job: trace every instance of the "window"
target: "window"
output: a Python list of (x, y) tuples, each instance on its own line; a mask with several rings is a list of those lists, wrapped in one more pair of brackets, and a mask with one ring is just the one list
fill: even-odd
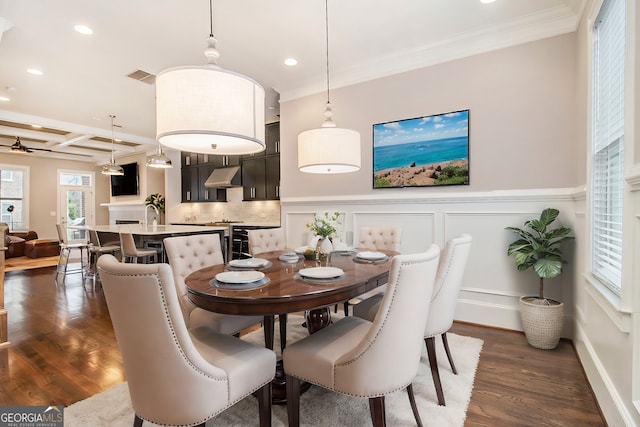
[(28, 195), (28, 179), (29, 171), (28, 167), (24, 167), (13, 165), (0, 165), (0, 222), (6, 222), (9, 226), (10, 230), (23, 230), (28, 228), (28, 211), (27, 207)]
[(625, 18), (624, 0), (605, 0), (593, 28), (593, 76), (592, 145), (591, 158), (592, 162), (591, 185), (591, 269), (594, 275), (615, 293), (620, 296), (622, 279), (622, 245), (623, 235), (622, 224), (623, 218), (624, 124)]

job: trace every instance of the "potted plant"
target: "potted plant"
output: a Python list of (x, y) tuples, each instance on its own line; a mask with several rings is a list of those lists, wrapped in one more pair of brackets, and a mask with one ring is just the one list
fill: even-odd
[(520, 308), (523, 327), (528, 343), (535, 348), (546, 349), (552, 349), (556, 347), (559, 341), (563, 326), (564, 308), (563, 303), (544, 297), (544, 280), (559, 276), (566, 261), (562, 258), (561, 243), (572, 239), (570, 228), (566, 227), (549, 228), (559, 215), (559, 210), (548, 208), (541, 212), (540, 218), (526, 221), (523, 228), (511, 227), (504, 228), (517, 234), (520, 238), (509, 245), (507, 255), (514, 256), (515, 265), (518, 271), (524, 271), (532, 268), (539, 278), (539, 292), (537, 296), (525, 296), (520, 298)]

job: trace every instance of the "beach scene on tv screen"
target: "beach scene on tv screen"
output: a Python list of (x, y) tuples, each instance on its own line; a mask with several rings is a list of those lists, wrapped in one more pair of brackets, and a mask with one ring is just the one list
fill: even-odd
[(377, 124), (373, 125), (373, 158), (374, 188), (385, 188), (419, 186), (454, 185), (469, 185), (469, 110), (454, 112)]

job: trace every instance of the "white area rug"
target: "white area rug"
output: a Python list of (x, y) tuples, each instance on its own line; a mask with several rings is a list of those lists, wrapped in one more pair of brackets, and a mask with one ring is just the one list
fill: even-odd
[[(413, 384), (416, 401), (424, 424), (436, 427), (463, 427), (466, 412), (472, 391), (475, 374), (483, 341), (478, 339), (449, 333), (448, 340), (459, 375), (452, 375), (441, 341), (437, 339), (437, 354), (441, 379), (447, 405), (443, 407), (438, 405), (424, 345), (420, 369)], [(314, 386), (301, 397), (300, 417), (302, 426), (353, 426), (371, 425), (368, 400), (342, 395)], [(129, 427), (133, 425), (134, 412), (131, 406), (127, 384), (123, 383), (94, 396), (71, 405), (64, 411), (65, 427)], [(258, 405), (254, 397), (248, 397), (208, 422), (206, 426), (249, 426), (258, 425)], [(386, 396), (386, 407), (387, 425), (395, 427), (416, 425), (405, 390)], [(287, 341), (294, 341), (306, 335), (306, 329), (301, 327), (302, 317), (289, 315)], [(286, 406), (274, 405), (273, 410), (273, 426), (288, 426)], [(263, 331), (259, 330), (242, 338), (263, 346)], [(278, 324), (276, 324), (275, 347), (279, 348)], [(156, 425), (145, 421), (144, 427), (151, 427)]]

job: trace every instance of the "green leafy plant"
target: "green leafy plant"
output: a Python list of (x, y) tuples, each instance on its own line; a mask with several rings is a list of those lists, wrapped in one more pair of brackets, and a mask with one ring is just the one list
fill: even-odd
[(514, 256), (515, 265), (518, 271), (524, 271), (532, 267), (539, 278), (539, 299), (544, 299), (544, 280), (559, 276), (562, 272), (562, 268), (566, 261), (562, 257), (562, 253), (559, 244), (575, 238), (570, 235), (571, 229), (567, 227), (559, 227), (551, 229), (549, 227), (559, 215), (558, 209), (548, 208), (541, 212), (540, 219), (527, 220), (524, 224), (524, 228), (510, 227), (504, 228), (517, 234), (521, 238), (508, 245), (507, 256)]
[(149, 195), (145, 200), (145, 206), (149, 206), (150, 205), (155, 207), (160, 213), (164, 213), (165, 211), (165, 199), (163, 195), (156, 193)]
[(335, 212), (332, 214), (326, 211), (323, 215), (319, 214), (314, 214), (314, 220), (306, 224), (307, 228), (308, 228), (316, 235), (326, 238), (336, 233), (337, 229), (336, 227), (341, 224), (340, 219), (341, 212)]

